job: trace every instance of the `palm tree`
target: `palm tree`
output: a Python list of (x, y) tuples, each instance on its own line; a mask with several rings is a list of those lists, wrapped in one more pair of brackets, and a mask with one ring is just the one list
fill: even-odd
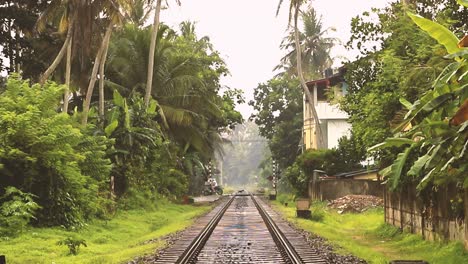
[(107, 56), (107, 52), (110, 41), (111, 36), (114, 26), (123, 23), (123, 16), (120, 11), (120, 7), (117, 3), (112, 0), (108, 0), (103, 2), (100, 8), (107, 17), (107, 28), (96, 56), (91, 74), (89, 83), (86, 92), (86, 97), (83, 105), (82, 122), (83, 126), (87, 124), (88, 114), (90, 106), (95, 83), (97, 79), (97, 74), (100, 69), (99, 100), (99, 114), (101, 118), (104, 118), (104, 68)]
[[(85, 125), (87, 124), (89, 110), (91, 102), (93, 92), (95, 84), (97, 77), (98, 70), (100, 66), (104, 67), (105, 61), (105, 57), (103, 56), (109, 44), (110, 39), (113, 27), (113, 25), (110, 21), (106, 31), (101, 45), (98, 51), (95, 59), (94, 64), (90, 78), (89, 84), (87, 89), (86, 96), (85, 100), (83, 104), (82, 120), (82, 124)], [(102, 74), (101, 78), (105, 77)], [(101, 96), (104, 96), (103, 92)]]
[(139, 27), (143, 27), (148, 18), (152, 12), (155, 8), (154, 3), (157, 0), (126, 0), (127, 4), (123, 10), (125, 14), (128, 18), (128, 22)]
[[(146, 106), (148, 106), (150, 101), (152, 86), (153, 79), (154, 63), (156, 40), (158, 33), (159, 26), (160, 22), (160, 16), (161, 6), (162, 0), (157, 0), (155, 10), (154, 21), (152, 26), (152, 30), (150, 46), (148, 58), (147, 77), (146, 87), (145, 98), (144, 98)], [(176, 4), (180, 5), (180, 0), (176, 0)]]
[[(314, 101), (313, 97), (308, 88), (305, 81), (302, 68), (302, 51), (300, 43), (300, 39), (298, 25), (298, 20), (300, 12), (300, 8), (304, 2), (308, 2), (305, 0), (291, 0), (289, 8), (289, 16), (288, 21), (290, 25), (292, 19), (293, 17), (294, 23), (294, 36), (296, 51), (296, 57), (297, 71), (299, 79), (307, 100), (308, 105), (315, 123), (316, 131), (316, 140), (318, 149), (322, 145), (324, 145), (324, 142), (320, 125), (317, 112), (315, 108)], [(283, 0), (280, 0), (278, 6), (277, 15), (283, 2)]]
[[(302, 66), (306, 78), (315, 78), (331, 65), (332, 61), (330, 54), (330, 50), (337, 41), (335, 38), (330, 38), (324, 37), (324, 34), (328, 32), (330, 28), (323, 30), (322, 20), (317, 15), (315, 10), (311, 7), (306, 11), (301, 13), (301, 17), (303, 24), (303, 30), (299, 32), (299, 36), (302, 53)], [(289, 34), (282, 42), (280, 48), (290, 51), (281, 60), (281, 64), (274, 68), (275, 70), (284, 69), (286, 73), (292, 76), (297, 76), (297, 60), (296, 62), (297, 57), (295, 45), (295, 33), (293, 29)]]
[[(158, 44), (155, 49), (155, 61), (158, 61), (153, 70), (155, 83), (150, 96), (158, 101), (160, 111), (159, 122), (164, 126), (167, 133), (174, 141), (178, 142), (186, 149), (193, 148), (202, 153), (209, 155), (220, 148), (223, 140), (216, 129), (212, 124), (213, 120), (222, 118), (221, 106), (222, 102), (217, 93), (219, 85), (212, 75), (205, 76), (215, 58), (206, 56), (206, 51), (210, 46), (207, 38), (198, 39), (185, 31), (180, 36), (163, 24), (158, 31), (157, 40)], [(107, 82), (109, 88), (118, 90), (125, 98), (137, 93), (144, 94), (147, 90), (142, 80), (146, 80), (145, 67), (149, 48), (150, 28), (140, 29), (135, 25), (126, 25), (124, 29), (112, 40), (109, 48)]]
[[(75, 8), (73, 1), (68, 2), (56, 1), (52, 1), (47, 9), (40, 15), (36, 24), (36, 29), (40, 32), (45, 30), (47, 21), (52, 19), (53, 17), (57, 15), (57, 12), (62, 12), (60, 20), (59, 33), (64, 33), (66, 30), (66, 37), (62, 46), (60, 50), (55, 58), (51, 64), (42, 75), (39, 82), (42, 86), (55, 70), (63, 58), (66, 52), (67, 52), (67, 62), (69, 55), (67, 51), (71, 46), (72, 45), (71, 41), (73, 34), (73, 30), (75, 26), (76, 16), (73, 12)], [(70, 79), (67, 75), (66, 80)], [(61, 10), (64, 9), (65, 11)]]

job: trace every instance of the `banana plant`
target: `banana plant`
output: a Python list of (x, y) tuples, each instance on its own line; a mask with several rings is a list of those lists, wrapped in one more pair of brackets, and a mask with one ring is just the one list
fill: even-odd
[[(382, 148), (397, 147), (403, 150), (397, 156), (392, 165), (385, 168), (380, 172), (387, 180), (391, 189), (396, 189), (405, 182), (416, 181), (418, 190), (422, 190), (429, 185), (444, 185), (451, 182), (456, 183), (468, 189), (468, 131), (467, 108), (460, 106), (468, 104), (468, 48), (462, 46), (459, 39), (450, 30), (435, 22), (414, 14), (408, 13), (411, 19), (423, 30), (445, 47), (448, 54), (446, 58), (455, 60), (448, 65), (434, 82), (432, 88), (418, 100), (412, 103), (402, 98), (401, 102), (408, 110), (403, 122), (397, 127), (394, 137), (388, 138), (383, 142), (372, 147), (368, 151), (372, 152)], [(468, 6), (468, 0), (457, 0), (461, 5)], [(457, 116), (457, 122), (452, 121)]]
[(144, 104), (143, 98), (136, 96), (128, 98), (122, 97), (118, 91), (114, 90), (111, 106), (106, 112), (107, 116), (106, 118), (107, 124), (104, 129), (106, 136), (114, 140), (114, 148), (112, 152), (109, 156), (115, 165), (112, 172), (116, 180), (116, 189), (119, 193), (123, 193), (130, 183), (141, 180), (131, 173), (126, 173), (128, 168), (140, 168), (144, 166), (147, 159), (152, 155), (152, 151), (163, 147), (162, 133), (155, 119), (157, 115), (157, 102), (152, 99), (148, 107)]

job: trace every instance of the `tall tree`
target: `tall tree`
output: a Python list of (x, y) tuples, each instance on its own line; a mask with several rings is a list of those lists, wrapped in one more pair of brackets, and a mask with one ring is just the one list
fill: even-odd
[(298, 80), (287, 75), (271, 79), (267, 83), (261, 84), (254, 90), (254, 99), (248, 103), (257, 111), (251, 117), (259, 127), (260, 136), (266, 137), (273, 159), (277, 160), (281, 168), (285, 168), (293, 164), (294, 160), (301, 151), (301, 141), (303, 121), (303, 98)]
[[(110, 21), (106, 31), (101, 45), (96, 56), (94, 63), (93, 70), (92, 70), (88, 87), (85, 100), (83, 104), (82, 122), (83, 126), (87, 124), (88, 116), (89, 111), (93, 92), (96, 80), (97, 80), (97, 74), (100, 66), (104, 64), (105, 62), (104, 54), (109, 44), (110, 39), (112, 31), (113, 25)], [(100, 77), (103, 78), (103, 76)]]
[[(173, 140), (181, 144), (187, 151), (194, 149), (207, 155), (212, 155), (213, 151), (223, 145), (220, 135), (221, 128), (241, 121), (241, 115), (231, 107), (238, 101), (236, 92), (220, 97), (220, 76), (228, 72), (218, 52), (212, 49), (209, 39), (205, 37), (198, 38), (187, 23), (182, 23), (182, 29), (180, 34), (163, 25), (159, 28), (155, 52), (155, 60), (159, 62), (154, 65), (154, 83), (151, 95), (159, 103), (160, 116), (160, 124)], [(110, 88), (117, 89), (123, 96), (127, 97), (132, 94), (145, 94), (145, 67), (149, 48), (150, 28), (141, 29), (134, 25), (127, 25), (113, 39), (109, 48), (109, 59), (106, 82)]]
[[(289, 17), (288, 21), (290, 24), (293, 18), (294, 26), (294, 35), (296, 50), (296, 59), (298, 76), (303, 90), (306, 97), (307, 104), (310, 111), (314, 120), (315, 126), (315, 130), (317, 146), (319, 149), (324, 143), (320, 123), (317, 112), (315, 106), (313, 97), (309, 89), (306, 84), (302, 68), (302, 49), (300, 43), (299, 31), (298, 27), (298, 23), (300, 11), (301, 6), (307, 1), (305, 0), (291, 0), (289, 8)], [(277, 15), (283, 2), (283, 0), (280, 0), (278, 6)]]
[(117, 26), (123, 22), (123, 17), (121, 13), (121, 9), (119, 5), (112, 0), (110, 0), (107, 2), (104, 1), (100, 7), (107, 19), (100, 19), (107, 22), (107, 27), (95, 59), (89, 82), (88, 87), (86, 91), (86, 97), (83, 106), (82, 124), (85, 125), (87, 124), (88, 114), (94, 89), (95, 83), (97, 79), (97, 75), (99, 70), (101, 69), (101, 73), (100, 80), (101, 78), (99, 93), (99, 103), (100, 117), (103, 118), (104, 116), (103, 110), (104, 90), (103, 82), (104, 78), (104, 67), (106, 60), (107, 56), (107, 52), (110, 41), (111, 35), (114, 27)]
[[(156, 43), (157, 36), (160, 22), (160, 15), (162, 0), (157, 0), (155, 10), (154, 19), (152, 27), (152, 31), (151, 40), (148, 58), (147, 77), (146, 87), (145, 98), (144, 98), (146, 106), (148, 106), (150, 100), (153, 80), (154, 62), (155, 51)], [(180, 1), (176, 0), (176, 3), (180, 5)]]
[[(316, 78), (320, 76), (326, 68), (330, 67), (332, 63), (332, 59), (329, 52), (337, 41), (335, 38), (326, 37), (325, 34), (332, 29), (330, 28), (324, 29), (321, 19), (317, 14), (314, 8), (309, 5), (308, 9), (300, 13), (300, 18), (302, 22), (302, 27), (299, 31), (299, 36), (302, 53), (302, 66), (305, 78)], [(281, 59), (281, 63), (274, 70), (284, 70), (283, 74), (288, 74), (292, 76), (297, 76), (297, 69), (295, 35), (295, 31), (293, 28), (282, 42), (280, 48), (289, 52)]]
[[(0, 47), (0, 71), (5, 71), (9, 73), (21, 71), (23, 77), (30, 79), (37, 82), (39, 76), (45, 69), (45, 62), (49, 58), (51, 49), (56, 54), (56, 43), (59, 36), (51, 34), (54, 29), (48, 28), (47, 33), (35, 36), (34, 31), (34, 27), (38, 17), (47, 7), (49, 1), (45, 0), (6, 0), (1, 2), (0, 7)], [(8, 58), (9, 64), (5, 63)]]

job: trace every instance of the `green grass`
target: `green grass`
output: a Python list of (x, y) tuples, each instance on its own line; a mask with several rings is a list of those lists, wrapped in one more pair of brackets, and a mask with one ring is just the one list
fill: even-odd
[[(176, 205), (164, 201), (156, 210), (139, 210), (123, 211), (119, 213), (110, 221), (95, 220), (85, 228), (77, 232), (67, 231), (61, 228), (30, 228), (19, 237), (8, 240), (0, 241), (0, 255), (6, 255), (7, 263), (32, 263), (36, 264), (45, 263), (91, 263), (95, 264), (104, 263), (121, 263), (137, 256), (144, 255), (164, 246), (164, 242), (159, 240), (151, 243), (143, 243), (146, 241), (164, 236), (183, 229), (191, 224), (195, 217), (207, 212), (211, 207), (205, 206)], [(77, 256), (70, 255), (67, 246), (58, 246), (57, 242), (68, 237), (72, 237), (86, 240), (87, 247), (81, 246)]]
[(273, 203), (275, 208), (298, 227), (316, 234), (329, 240), (330, 244), (334, 245), (339, 253), (349, 254), (350, 253), (366, 260), (370, 263), (387, 263), (391, 260), (425, 260), (432, 264), (449, 264), (468, 263), (468, 252), (465, 251), (462, 244), (458, 242), (444, 243), (424, 241), (420, 236), (403, 232), (402, 234), (396, 227), (384, 224), (383, 209), (376, 209), (360, 214), (339, 214), (334, 210), (326, 208), (325, 203), (314, 203), (311, 208), (313, 214), (317, 215), (314, 220), (302, 219), (296, 218), (294, 203), (289, 202), (288, 207), (284, 207), (284, 202), (277, 201)]

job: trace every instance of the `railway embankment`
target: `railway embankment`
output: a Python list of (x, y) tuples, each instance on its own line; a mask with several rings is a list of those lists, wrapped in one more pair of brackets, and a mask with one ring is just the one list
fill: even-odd
[(271, 203), (273, 209), (278, 212), (297, 229), (312, 241), (319, 238), (331, 248), (342, 254), (351, 254), (363, 259), (370, 263), (387, 263), (392, 260), (424, 260), (431, 264), (468, 263), (468, 253), (464, 249), (462, 244), (458, 242), (452, 242), (448, 243), (425, 241), (420, 236), (403, 231), (384, 223), (384, 212), (382, 207), (370, 209), (360, 213), (344, 213), (335, 208), (327, 207), (327, 202), (313, 203), (311, 207), (312, 215), (311, 219), (305, 219), (297, 218), (294, 202), (283, 196)]
[[(87, 263), (101, 263), (105, 264), (126, 262), (139, 256), (152, 254), (165, 246), (166, 242), (177, 237), (178, 232), (191, 225), (195, 219), (211, 210), (212, 206), (208, 205), (179, 205), (164, 201), (160, 201), (153, 208), (126, 210), (119, 210), (111, 220), (92, 220), (84, 227), (78, 230), (68, 230), (59, 227), (49, 228), (28, 228), (19, 237), (0, 240), (0, 255), (5, 255), (8, 264), (70, 263), (76, 264)], [(76, 255), (71, 254), (67, 245), (58, 245), (57, 242), (68, 238), (72, 241), (83, 240), (86, 246), (80, 245)]]

